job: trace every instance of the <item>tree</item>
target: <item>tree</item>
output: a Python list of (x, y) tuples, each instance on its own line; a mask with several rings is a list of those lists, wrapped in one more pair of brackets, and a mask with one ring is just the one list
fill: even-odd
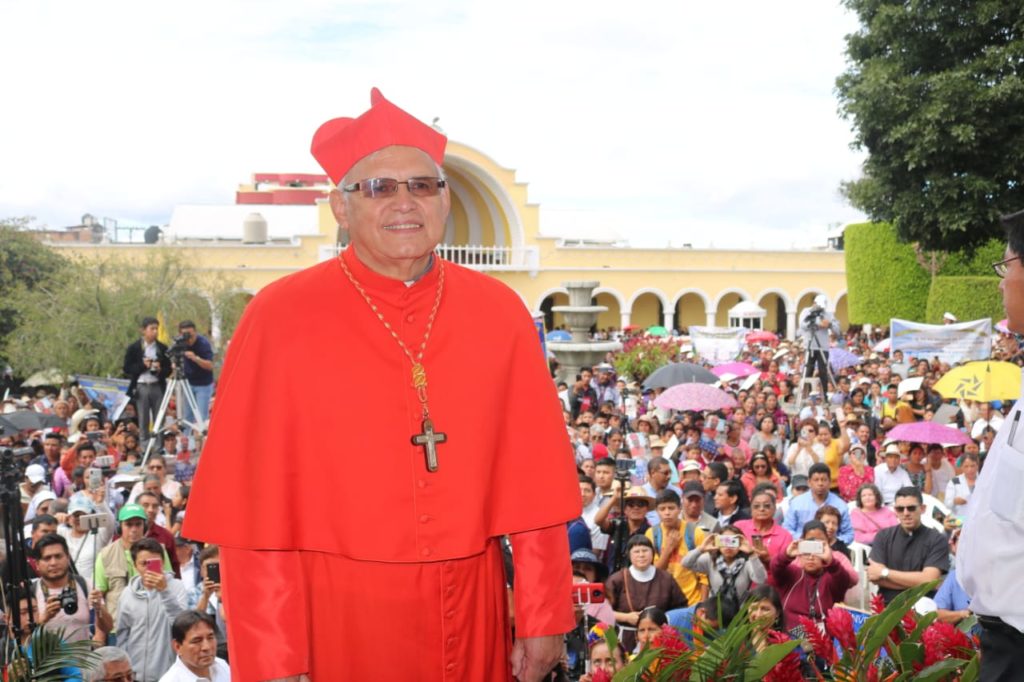
[(10, 307), (16, 311), (16, 327), (1, 350), (19, 375), (53, 368), (65, 374), (76, 373), (120, 377), (125, 347), (137, 338), (142, 317), (161, 315), (173, 336), (178, 322), (184, 319), (194, 319), (201, 334), (210, 334), (211, 304), (227, 318), (221, 330), (225, 337), (232, 332), (239, 316), (236, 292), (240, 284), (227, 276), (201, 273), (190, 266), (182, 254), (170, 249), (154, 249), (142, 263), (111, 256), (99, 259), (74, 259), (52, 279), (33, 288), (17, 287), (11, 292)]
[(31, 227), (32, 219), (26, 217), (0, 219), (0, 344), (13, 331), (15, 324), (15, 310), (12, 306), (12, 293), (17, 288), (32, 290), (42, 283), (49, 281), (61, 271), (67, 263), (63, 258), (36, 239), (25, 230)]
[(923, 251), (969, 250), (1000, 234), (998, 217), (1024, 208), (1024, 186), (1020, 185), (1024, 154), (1024, 5), (1017, 0), (968, 0), (953, 3), (940, 0), (842, 0), (860, 18), (861, 30), (847, 37), (848, 70), (836, 80), (841, 114), (853, 123), (854, 147), (868, 151), (863, 178), (844, 184), (843, 191), (854, 206), (864, 211), (873, 220), (893, 223), (902, 241), (917, 242)]

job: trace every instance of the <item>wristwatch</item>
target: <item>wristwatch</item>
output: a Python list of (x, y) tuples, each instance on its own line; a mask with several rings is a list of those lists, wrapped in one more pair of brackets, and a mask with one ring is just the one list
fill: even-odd
[(882, 571), (880, 575), (880, 578), (884, 580), (884, 579), (888, 579), (888, 578), (890, 574), (890, 570), (886, 567)]

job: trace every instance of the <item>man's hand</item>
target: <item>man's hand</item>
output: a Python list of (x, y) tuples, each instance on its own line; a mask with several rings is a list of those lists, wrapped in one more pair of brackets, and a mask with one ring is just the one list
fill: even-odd
[(167, 588), (167, 581), (165, 575), (162, 573), (157, 573), (146, 570), (142, 577), (142, 584), (147, 589), (152, 589), (163, 592)]
[(517, 639), (510, 657), (513, 675), (522, 682), (538, 682), (553, 669), (560, 659), (564, 648), (562, 635), (545, 636)]
[(673, 529), (666, 534), (661, 551), (662, 554), (670, 554), (679, 548), (682, 539), (678, 529)]
[(61, 609), (60, 604), (59, 595), (52, 595), (46, 599), (45, 608), (39, 619), (39, 624), (41, 625), (46, 623), (54, 617)]
[(882, 579), (881, 576), (882, 572), (887, 568), (884, 564), (879, 563), (869, 559), (867, 570), (867, 577), (872, 582), (877, 582)]
[(202, 593), (207, 596), (208, 596), (216, 592), (219, 593), (221, 586), (219, 583), (216, 583), (211, 580), (207, 578), (202, 581)]

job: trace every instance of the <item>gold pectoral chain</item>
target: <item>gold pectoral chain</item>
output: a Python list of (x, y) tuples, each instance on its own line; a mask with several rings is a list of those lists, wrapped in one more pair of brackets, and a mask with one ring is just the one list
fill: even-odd
[(338, 260), (346, 276), (382, 324), (388, 331), (411, 363), (411, 384), (421, 405), (423, 424), (423, 432), (412, 437), (412, 443), (424, 447), (426, 456), (427, 469), (432, 472), (437, 470), (436, 444), (445, 442), (447, 438), (446, 434), (434, 430), (430, 416), (427, 395), (427, 376), (422, 360), (439, 308), (445, 281), (445, 269), (441, 258), (435, 258), (439, 271), (439, 279), (434, 303), (428, 318), (425, 333), (415, 358), (406, 345), (382, 314), (373, 301), (353, 275), (342, 257), (339, 253)]

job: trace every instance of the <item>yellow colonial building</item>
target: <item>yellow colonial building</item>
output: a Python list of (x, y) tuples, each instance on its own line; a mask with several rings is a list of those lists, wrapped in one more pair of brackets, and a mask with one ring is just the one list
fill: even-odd
[[(845, 327), (847, 319), (844, 252), (824, 245), (820, 249), (777, 251), (677, 248), (631, 248), (618, 243), (544, 236), (537, 205), (529, 203), (526, 184), (515, 181), (515, 171), (501, 166), (475, 148), (449, 141), (444, 164), (452, 195), (452, 210), (438, 254), (449, 260), (490, 274), (512, 286), (529, 310), (545, 314), (548, 328), (561, 325), (560, 314), (550, 312), (553, 306), (569, 304), (564, 281), (599, 281), (594, 303), (609, 308), (597, 319), (600, 329), (660, 325), (681, 330), (691, 325), (728, 326), (729, 310), (744, 300), (764, 308), (762, 327), (792, 338), (798, 313), (820, 293)], [(49, 243), (60, 250), (72, 250), (86, 257), (101, 254), (140, 258), (157, 248), (181, 249), (198, 268), (231, 273), (243, 283), (243, 295), (251, 295), (275, 279), (335, 256), (346, 242), (326, 204), (327, 178), (316, 175), (256, 174), (251, 182), (239, 187), (234, 205), (178, 205), (159, 238), (152, 231), (150, 243), (102, 230), (51, 232)], [(216, 309), (211, 312), (213, 340), (220, 342)]]

